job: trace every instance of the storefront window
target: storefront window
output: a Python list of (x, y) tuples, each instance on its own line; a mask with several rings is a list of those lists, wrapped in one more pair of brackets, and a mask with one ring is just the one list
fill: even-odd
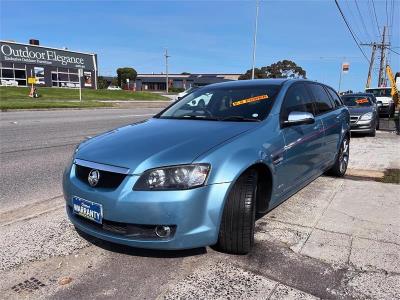
[(74, 88), (78, 88), (79, 86), (79, 79), (77, 71), (75, 70), (63, 68), (57, 68), (57, 70), (51, 72), (52, 84), (53, 87), (61, 87)]
[(25, 65), (22, 69), (21, 64), (2, 64), (0, 67), (0, 73), (1, 85), (12, 86), (22, 85), (25, 86), (27, 85), (26, 72)]

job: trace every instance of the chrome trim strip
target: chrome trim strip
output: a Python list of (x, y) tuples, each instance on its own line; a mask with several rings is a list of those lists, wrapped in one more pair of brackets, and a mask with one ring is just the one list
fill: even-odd
[(130, 171), (130, 169), (126, 168), (103, 164), (93, 162), (80, 159), (74, 159), (74, 164), (75, 164), (86, 167), (99, 170), (101, 171), (105, 171), (123, 174), (127, 175)]

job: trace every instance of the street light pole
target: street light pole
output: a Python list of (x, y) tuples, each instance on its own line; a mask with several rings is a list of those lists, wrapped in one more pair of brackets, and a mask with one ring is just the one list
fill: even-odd
[(168, 51), (169, 50), (165, 49), (165, 55), (164, 53), (165, 58), (165, 62), (166, 74), (166, 91), (167, 95), (169, 91), (169, 85), (168, 87), (169, 83), (168, 70), (168, 59), (170, 56), (168, 55)]
[(252, 70), (252, 74), (251, 79), (254, 80), (255, 74), (255, 68), (256, 50), (257, 37), (258, 25), (259, 5), (259, 0), (256, 0), (256, 10), (255, 27), (253, 43), (253, 59)]

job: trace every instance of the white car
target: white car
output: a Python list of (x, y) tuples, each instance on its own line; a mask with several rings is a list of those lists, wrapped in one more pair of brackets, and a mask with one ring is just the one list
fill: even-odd
[(189, 94), (195, 90), (199, 88), (197, 86), (193, 86), (188, 89), (184, 91), (177, 94), (177, 100), (179, 100), (183, 98), (185, 96)]
[(109, 90), (123, 90), (118, 86), (111, 86), (111, 85), (106, 89)]
[(379, 113), (382, 114), (386, 114), (390, 116), (393, 116), (395, 107), (394, 108), (394, 103), (391, 94), (391, 88), (389, 87), (380, 87), (376, 88), (367, 88), (365, 91), (374, 95), (377, 101), (377, 103), (381, 102), (382, 105), (380, 106)]

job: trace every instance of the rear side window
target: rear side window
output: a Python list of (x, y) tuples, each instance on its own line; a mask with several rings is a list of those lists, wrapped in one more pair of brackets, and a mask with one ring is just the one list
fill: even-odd
[(288, 120), (289, 113), (296, 111), (297, 112), (308, 112), (314, 114), (314, 109), (313, 102), (307, 90), (303, 84), (296, 84), (289, 88), (286, 94), (281, 112), (281, 120), (284, 121)]
[(326, 89), (333, 100), (334, 102), (336, 107), (339, 107), (343, 105), (341, 100), (340, 98), (335, 91), (334, 92), (331, 88), (327, 87)]
[(326, 113), (333, 110), (334, 108), (333, 104), (331, 101), (329, 96), (325, 90), (322, 85), (316, 84), (309, 84), (310, 89), (314, 97), (318, 114), (321, 114)]

